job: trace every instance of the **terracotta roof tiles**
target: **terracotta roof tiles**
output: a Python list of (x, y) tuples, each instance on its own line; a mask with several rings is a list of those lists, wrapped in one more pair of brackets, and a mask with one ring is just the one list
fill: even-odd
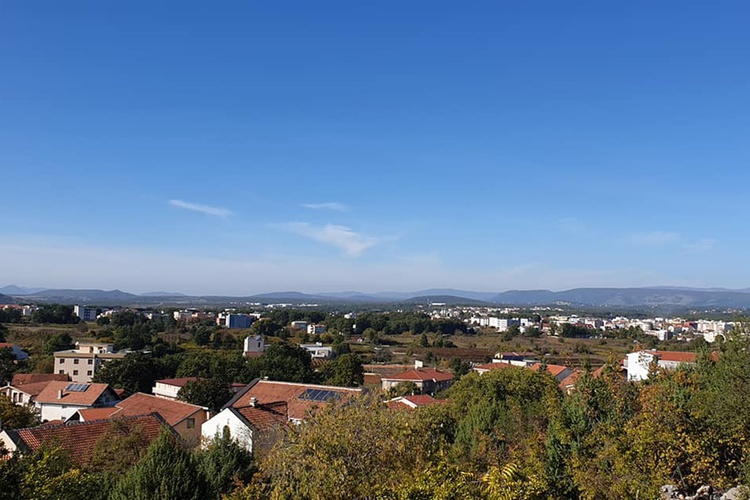
[(199, 411), (208, 411), (201, 407), (183, 402), (141, 393), (137, 393), (120, 402), (115, 406), (121, 410), (114, 414), (115, 417), (136, 415), (150, 413), (154, 412), (159, 414), (167, 423), (173, 426)]
[(28, 374), (14, 374), (10, 386), (19, 387), (23, 385), (54, 381), (70, 381), (70, 377), (66, 374), (33, 373)]
[[(53, 443), (69, 451), (73, 461), (80, 465), (86, 465), (93, 455), (96, 442), (108, 431), (113, 424), (114, 420), (98, 420), (94, 421), (68, 424), (48, 425), (31, 428), (8, 431), (13, 434), (14, 439), (21, 447), (34, 452), (46, 443)], [(117, 420), (126, 421), (128, 425), (139, 426), (143, 429), (145, 435), (150, 441), (156, 438), (164, 426), (163, 420), (154, 414), (129, 417)]]
[[(43, 403), (67, 405), (93, 406), (102, 395), (108, 390), (115, 394), (108, 384), (101, 383), (79, 384), (74, 384), (70, 382), (54, 381), (48, 384), (46, 388), (40, 392), (36, 399), (37, 403)], [(87, 386), (86, 391), (78, 392), (68, 390), (74, 385), (82, 385)], [(58, 391), (62, 391), (62, 398), (58, 397)]]
[(433, 380), (437, 382), (448, 381), (453, 380), (453, 375), (449, 373), (443, 372), (433, 368), (426, 369), (424, 368), (416, 368), (393, 376), (383, 377), (383, 379), (405, 381), (426, 381)]

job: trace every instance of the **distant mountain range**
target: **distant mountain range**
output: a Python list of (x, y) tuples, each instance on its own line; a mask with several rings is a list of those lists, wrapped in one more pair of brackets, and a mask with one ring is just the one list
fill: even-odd
[[(251, 303), (328, 304), (379, 304), (396, 303), (413, 304), (444, 303), (450, 305), (515, 305), (522, 306), (545, 305), (560, 305), (616, 308), (643, 307), (724, 308), (750, 308), (750, 289), (733, 290), (713, 288), (707, 289), (662, 286), (639, 288), (580, 288), (557, 292), (546, 290), (513, 290), (500, 293), (468, 291), (453, 289), (430, 289), (413, 292), (381, 292), (368, 294), (355, 291), (311, 294), (293, 291), (277, 292), (238, 297), (226, 296), (190, 296), (175, 292), (153, 292), (141, 294), (133, 294), (119, 290), (73, 289), (52, 289), (38, 290), (10, 285), (0, 288), (0, 293), (14, 298), (16, 302), (80, 304), (107, 306), (200, 306), (243, 305)], [(13, 300), (0, 295), (0, 300), (7, 302)]]

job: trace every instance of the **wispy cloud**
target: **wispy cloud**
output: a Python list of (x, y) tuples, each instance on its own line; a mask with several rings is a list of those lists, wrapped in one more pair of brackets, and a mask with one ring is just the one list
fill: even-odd
[(216, 207), (188, 202), (180, 200), (173, 199), (168, 202), (171, 206), (179, 208), (198, 212), (219, 217), (227, 217), (233, 215), (235, 213), (228, 209), (220, 207)]
[(702, 253), (707, 252), (711, 250), (717, 246), (718, 242), (717, 240), (709, 238), (702, 238), (684, 245), (685, 250), (691, 253)]
[(664, 231), (651, 231), (647, 232), (634, 233), (629, 236), (629, 242), (642, 245), (652, 245), (656, 246), (676, 243), (679, 239), (679, 235), (677, 233)]
[(336, 202), (325, 202), (323, 203), (313, 203), (303, 204), (302, 207), (314, 210), (327, 210), (343, 212), (348, 211), (348, 207), (342, 203)]
[(338, 225), (328, 224), (324, 226), (317, 226), (302, 222), (294, 222), (285, 224), (281, 226), (284, 229), (325, 244), (328, 244), (342, 249), (346, 255), (354, 257), (361, 255), (363, 252), (379, 243), (378, 239), (358, 233), (347, 227)]

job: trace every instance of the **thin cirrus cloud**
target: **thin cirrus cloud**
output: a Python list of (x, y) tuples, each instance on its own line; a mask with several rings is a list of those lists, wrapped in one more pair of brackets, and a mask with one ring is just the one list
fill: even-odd
[(664, 231), (651, 231), (647, 232), (643, 232), (631, 234), (629, 240), (631, 243), (643, 245), (661, 245), (672, 244), (678, 242), (679, 236), (677, 233)]
[(171, 206), (183, 209), (202, 213), (208, 215), (219, 217), (227, 217), (235, 214), (230, 210), (225, 208), (193, 203), (175, 199), (172, 199), (168, 202)]
[(322, 226), (318, 226), (303, 222), (295, 222), (282, 225), (281, 227), (286, 230), (313, 240), (339, 248), (348, 256), (355, 257), (360, 255), (365, 251), (379, 243), (379, 240), (356, 232), (349, 228), (344, 226), (329, 224)]
[(326, 210), (344, 212), (348, 210), (347, 206), (341, 203), (337, 202), (326, 202), (322, 203), (312, 203), (304, 204), (301, 206), (308, 209), (317, 210)]

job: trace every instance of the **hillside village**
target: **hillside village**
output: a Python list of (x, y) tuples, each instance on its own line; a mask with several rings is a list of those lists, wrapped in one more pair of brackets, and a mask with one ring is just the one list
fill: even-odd
[[(15, 364), (0, 390), (0, 397), (27, 413), (18, 427), (11, 418), (0, 424), (0, 446), (6, 459), (35, 455), (54, 445), (70, 454), (71, 466), (85, 470), (121, 426), (141, 429), (143, 453), (165, 432), (195, 454), (224, 438), (259, 461), (280, 451), (289, 438), (329, 406), (336, 413), (360, 400), (374, 401), (383, 411), (406, 415), (453, 407), (458, 390), (484, 398), (481, 388), (467, 389), (470, 380), (501, 380), (508, 377), (542, 377), (563, 398), (577, 398), (580, 390), (589, 391), (591, 383), (636, 384), (720, 360), (723, 347), (741, 325), (730, 321), (673, 318), (629, 319), (554, 314), (519, 316), (516, 310), (442, 306), (437, 304), (430, 311), (404, 312), (315, 314), (311, 319), (297, 319), (311, 313), (273, 310), (253, 312), (190, 310), (165, 311), (71, 307), (65, 320), (80, 326), (88, 323), (100, 339), (80, 337), (50, 352), (49, 372), (33, 372), (39, 348), (8, 342), (1, 345)], [(526, 339), (533, 344), (546, 338), (559, 342), (597, 342), (617, 338), (629, 350), (599, 366), (589, 363), (560, 364), (545, 350), (498, 351), (489, 356), (476, 355), (482, 350), (457, 347), (453, 344), (471, 339)], [(7, 305), (2, 311), (13, 320), (4, 327), (7, 332), (22, 331), (40, 312), (49, 315), (49, 307)], [(406, 320), (412, 321), (410, 328), (425, 328), (421, 334), (409, 333), (414, 349), (389, 342), (389, 322)], [(175, 351), (161, 337), (186, 345), (179, 370), (159, 368)], [(141, 326), (151, 332), (143, 343), (118, 335), (131, 334)], [(164, 323), (184, 334), (157, 333)], [(203, 331), (211, 332), (202, 348), (199, 343)], [(440, 357), (454, 349), (456, 357)], [(588, 353), (579, 343), (574, 350)], [(393, 363), (400, 351), (403, 362)], [(675, 350), (680, 344), (693, 350)], [(704, 347), (696, 350), (698, 338)], [(46, 340), (60, 341), (59, 335)]]

